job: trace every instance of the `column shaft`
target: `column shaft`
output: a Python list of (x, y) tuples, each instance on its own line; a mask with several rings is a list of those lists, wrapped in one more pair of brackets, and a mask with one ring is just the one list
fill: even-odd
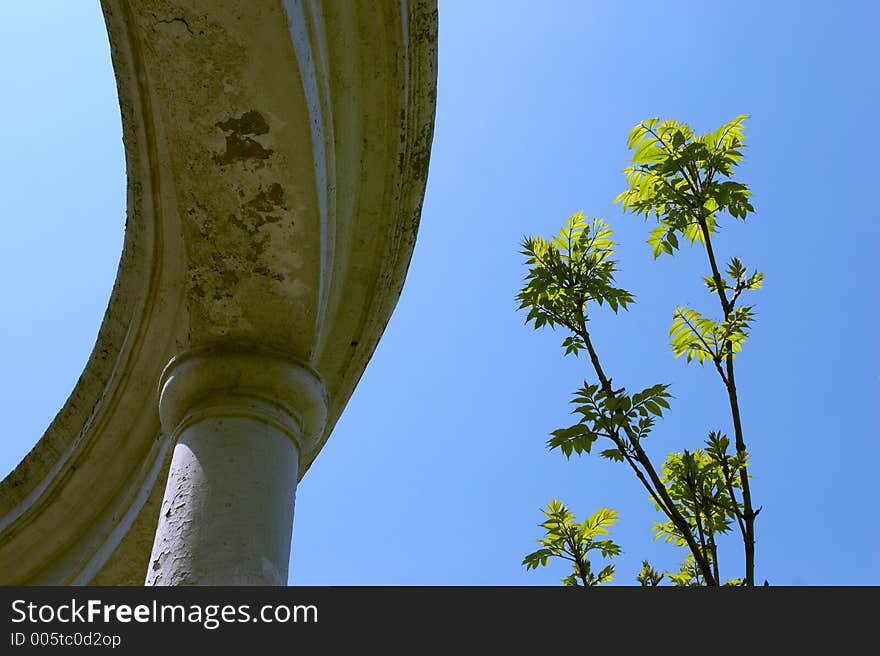
[(295, 494), (302, 456), (323, 432), (327, 404), (323, 385), (310, 368), (269, 354), (226, 348), (182, 353), (167, 365), (160, 381), (160, 418), (163, 430), (176, 441), (146, 577), (146, 585), (287, 585)]
[(286, 585), (292, 530), (298, 461), (297, 447), (290, 438), (274, 426), (252, 418), (220, 415), (203, 417), (184, 428), (175, 447), (147, 577), (147, 585)]

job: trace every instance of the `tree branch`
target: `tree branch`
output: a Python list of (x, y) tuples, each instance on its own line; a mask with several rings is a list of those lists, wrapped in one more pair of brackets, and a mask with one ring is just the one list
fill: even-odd
[[(678, 529), (691, 551), (699, 568), (703, 573), (708, 585), (718, 585), (712, 574), (711, 568), (695, 539), (686, 521), (678, 511), (649, 459), (639, 443), (637, 436), (633, 436), (631, 427), (625, 425), (624, 429), (636, 454), (636, 460), (641, 464), (654, 486), (649, 485), (641, 471), (637, 468), (628, 456), (627, 459), (637, 476), (655, 500), (659, 497), (664, 502), (657, 504)], [(602, 389), (609, 398), (615, 398), (615, 394), (607, 377), (602, 368), (597, 354), (594, 348), (583, 317), (583, 306), (582, 301), (579, 305), (580, 330), (578, 334), (584, 342)]]

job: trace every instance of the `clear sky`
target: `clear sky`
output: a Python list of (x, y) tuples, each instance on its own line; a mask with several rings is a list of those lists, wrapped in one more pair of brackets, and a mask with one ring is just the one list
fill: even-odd
[[(524, 234), (550, 235), (576, 210), (608, 219), (619, 238), (620, 284), (637, 295), (637, 304), (627, 313), (595, 312), (592, 329), (606, 372), (633, 390), (659, 382), (672, 384), (673, 408), (652, 434), (650, 453), (660, 462), (667, 452), (696, 447), (711, 428), (731, 432), (723, 388), (712, 370), (673, 359), (666, 340), (672, 311), (679, 304), (715, 311), (701, 283), (707, 267), (702, 251), (686, 248), (673, 259), (653, 260), (645, 241), (649, 226), (611, 204), (623, 187), (627, 131), (642, 118), (679, 117), (701, 133), (746, 112), (748, 147), (739, 178), (751, 185), (757, 214), (745, 224), (726, 219), (715, 246), (721, 258), (736, 255), (765, 272), (765, 287), (755, 297), (759, 318), (736, 368), (756, 504), (764, 507), (757, 523), (757, 578), (776, 584), (880, 584), (879, 462), (880, 334), (878, 330), (876, 168), (880, 5), (866, 0), (705, 2), (701, 1), (553, 2), (441, 0), (438, 99), (435, 139), (420, 232), (403, 294), (382, 340), (336, 429), (298, 490), (291, 569), (294, 584), (555, 584), (566, 572), (561, 564), (526, 573), (520, 559), (537, 546), (542, 505), (558, 496), (582, 519), (602, 505), (618, 509), (621, 518), (611, 535), (622, 547), (616, 583), (632, 583), (643, 557), (662, 569), (674, 569), (685, 553), (651, 539), (655, 514), (646, 494), (624, 466), (589, 456), (568, 460), (543, 446), (551, 430), (570, 424), (568, 399), (590, 372), (587, 361), (562, 358), (561, 335), (531, 330), (514, 301), (525, 272), (518, 245)], [(0, 15), (2, 112), (0, 174), (0, 291), (1, 410), (3, 419), (0, 476), (10, 471), (35, 442), (68, 396), (89, 355), (113, 284), (124, 231), (125, 181), (120, 122), (107, 40), (97, 2), (3, 3)], [(722, 554), (722, 577), (741, 575), (736, 538), (732, 533)]]

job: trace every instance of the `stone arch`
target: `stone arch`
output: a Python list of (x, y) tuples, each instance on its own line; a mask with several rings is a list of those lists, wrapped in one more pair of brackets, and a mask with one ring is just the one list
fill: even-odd
[(176, 435), (159, 421), (160, 376), (171, 360), (195, 353), (253, 353), (306, 367), (320, 381), (325, 402), (320, 430), (298, 446), (298, 477), (305, 473), (327, 439), (374, 350), (400, 293), (416, 237), (429, 160), (436, 95), (436, 6), (432, 0), (341, 3), (316, 0), (219, 0), (208, 5), (192, 0), (102, 0), (122, 112), (128, 184), (128, 203), (124, 249), (113, 292), (93, 352), (70, 398), (35, 447), (0, 485), (0, 582), (7, 584), (143, 584)]

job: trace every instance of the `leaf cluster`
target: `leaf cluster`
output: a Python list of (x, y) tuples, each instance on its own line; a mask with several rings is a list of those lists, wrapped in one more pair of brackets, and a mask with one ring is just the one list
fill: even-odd
[(615, 447), (601, 451), (601, 456), (612, 460), (623, 461), (626, 455), (636, 457), (635, 443), (646, 437), (654, 426), (655, 418), (662, 416), (664, 409), (670, 409), (668, 385), (656, 384), (632, 395), (627, 394), (625, 388), (609, 392), (598, 385), (586, 382), (576, 391), (571, 402), (575, 407), (571, 413), (579, 415), (579, 421), (571, 426), (553, 431), (547, 445), (550, 450), (558, 448), (568, 458), (573, 454), (590, 453), (592, 445), (598, 438), (605, 437), (613, 441)]
[[(730, 531), (731, 523), (735, 516), (734, 505), (721, 465), (704, 450), (698, 449), (692, 452), (687, 450), (680, 453), (670, 453), (663, 466), (661, 476), (671, 496), (694, 531), (703, 534), (707, 537)], [(684, 546), (680, 531), (671, 522), (655, 523), (656, 537), (664, 536), (667, 542), (675, 540), (676, 544)], [(738, 481), (734, 479), (730, 482), (733, 487), (738, 487)]]
[[(603, 220), (596, 218), (589, 221), (579, 212), (569, 218), (558, 235), (549, 240), (539, 237), (527, 237), (522, 242), (522, 252), (529, 268), (524, 286), (517, 296), (521, 309), (528, 309), (527, 322), (533, 322), (534, 328), (562, 326), (575, 332), (587, 320), (588, 303), (607, 304), (615, 313), (621, 308), (625, 309), (635, 300), (628, 291), (615, 286), (616, 261), (612, 259), (614, 248), (611, 229)], [(566, 354), (576, 354), (585, 347), (581, 336), (574, 335), (565, 340)]]
[(642, 563), (642, 567), (636, 578), (637, 582), (643, 587), (654, 587), (658, 586), (664, 577), (664, 574), (654, 569), (646, 559)]
[[(736, 492), (741, 488), (741, 473), (746, 471), (747, 457), (743, 452), (729, 453), (730, 439), (725, 435), (714, 431), (709, 434), (705, 444), (706, 448), (669, 454), (662, 468), (661, 479), (674, 503), (686, 522), (690, 532), (698, 537), (701, 554), (712, 566), (718, 580), (718, 560), (716, 536), (730, 532), (734, 520), (743, 528), (744, 514)], [(672, 542), (680, 546), (686, 546), (685, 537), (678, 525), (670, 521), (655, 523), (655, 538), (663, 537), (667, 543)], [(676, 585), (683, 585), (682, 581), (690, 581), (696, 584), (704, 585), (703, 575), (694, 568), (695, 563), (691, 554), (692, 560), (685, 563), (678, 574), (667, 573), (669, 579)], [(692, 579), (685, 576), (693, 574)]]
[[(688, 554), (680, 567), (678, 572), (665, 572), (666, 576), (674, 586), (681, 587), (693, 587), (705, 585), (705, 581), (699, 569), (696, 565), (692, 554)], [(743, 579), (736, 578), (726, 580), (724, 586), (728, 587), (744, 585)]]
[(546, 532), (544, 538), (540, 539), (541, 548), (525, 557), (522, 564), (528, 569), (536, 569), (540, 566), (546, 566), (551, 558), (559, 558), (571, 562), (573, 572), (562, 580), (564, 585), (592, 587), (611, 581), (614, 574), (614, 565), (608, 564), (595, 573), (588, 555), (592, 552), (598, 552), (604, 558), (611, 558), (621, 553), (620, 547), (611, 540), (600, 536), (608, 535), (608, 528), (614, 524), (618, 518), (616, 511), (602, 507), (590, 516), (582, 523), (578, 523), (571, 512), (561, 501), (554, 499), (542, 511), (547, 519), (540, 525)]
[(743, 306), (733, 309), (726, 320), (719, 322), (705, 317), (697, 311), (681, 306), (674, 311), (672, 324), (670, 328), (670, 344), (676, 358), (684, 354), (688, 363), (695, 358), (701, 365), (707, 359), (719, 366), (728, 355), (734, 356), (742, 350), (742, 346), (749, 334), (749, 329), (754, 317), (753, 306)]
[(638, 124), (629, 134), (628, 147), (633, 150), (632, 165), (624, 169), (628, 186), (614, 201), (621, 203), (624, 210), (649, 217), (653, 214), (658, 221), (648, 240), (655, 258), (664, 253), (671, 254), (679, 248), (679, 236), (692, 243), (702, 242), (717, 230), (717, 215), (725, 211), (733, 217), (742, 219), (755, 210), (750, 201), (751, 192), (746, 185), (729, 179), (735, 166), (742, 161), (744, 144), (744, 121), (747, 115), (742, 115), (704, 135), (696, 135), (688, 125), (672, 119), (651, 118)]

